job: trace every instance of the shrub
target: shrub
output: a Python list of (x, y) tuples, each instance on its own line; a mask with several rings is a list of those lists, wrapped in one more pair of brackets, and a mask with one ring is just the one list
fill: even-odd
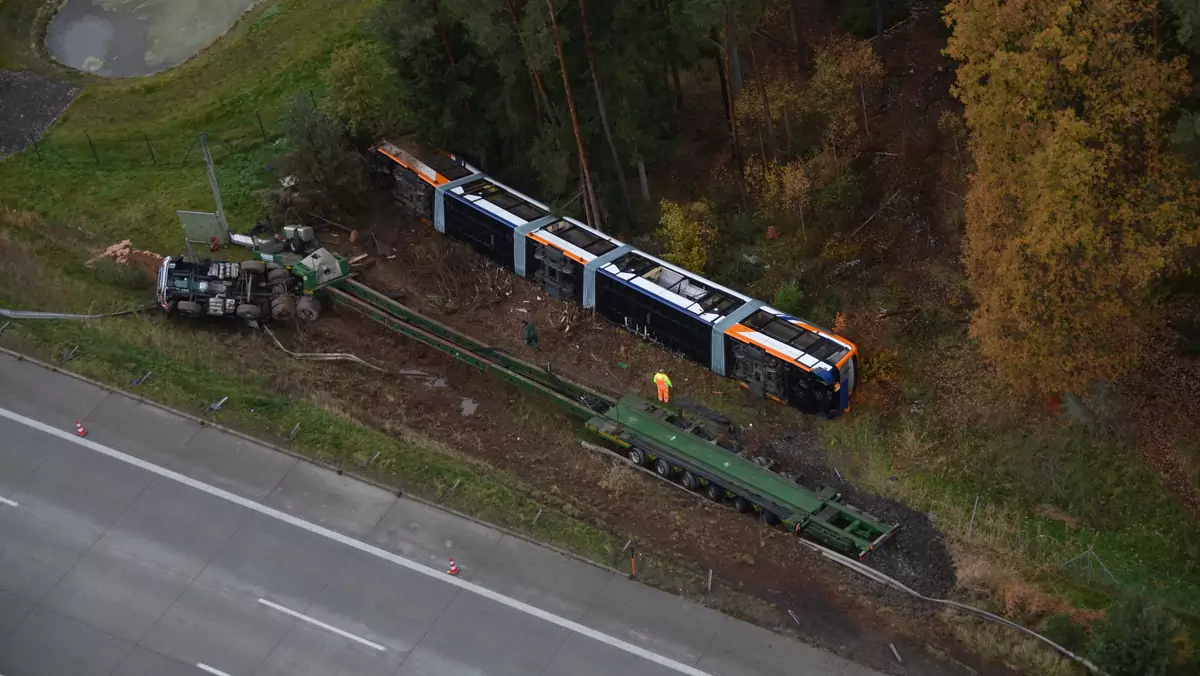
[(715, 218), (712, 208), (707, 201), (703, 200), (682, 205), (664, 198), (661, 203), (660, 235), (666, 246), (665, 259), (688, 270), (703, 272), (708, 266), (711, 260), (716, 239)]
[(1178, 625), (1164, 610), (1139, 598), (1122, 601), (1112, 608), (1105, 622), (1096, 628), (1088, 645), (1088, 655), (1093, 662), (1110, 676), (1170, 676), (1172, 672), (1174, 649), (1173, 641), (1179, 631)]

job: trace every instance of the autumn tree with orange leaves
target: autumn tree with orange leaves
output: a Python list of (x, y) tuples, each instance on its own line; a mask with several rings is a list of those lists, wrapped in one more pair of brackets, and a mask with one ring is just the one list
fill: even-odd
[(1182, 252), (1199, 243), (1197, 186), (1168, 149), (1170, 113), (1190, 85), (1184, 58), (1161, 55), (1155, 38), (1156, 4), (1153, 0), (1093, 0), (1088, 2), (951, 0), (944, 15), (953, 32), (946, 51), (960, 62), (954, 92), (964, 105), (976, 167), (966, 199), (965, 265), (978, 304), (971, 327), (984, 353), (1011, 384), (1043, 392), (1080, 391), (1091, 381), (1116, 379), (1153, 354), (1152, 336), (1162, 317), (1154, 296), (1156, 282), (1177, 269)]

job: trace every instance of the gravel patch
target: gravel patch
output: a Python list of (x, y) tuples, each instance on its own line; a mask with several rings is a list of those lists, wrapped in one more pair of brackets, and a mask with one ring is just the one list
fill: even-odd
[(841, 493), (845, 502), (883, 521), (900, 524), (900, 529), (883, 546), (864, 557), (864, 563), (927, 596), (942, 599), (956, 584), (955, 566), (943, 536), (932, 523), (928, 515), (894, 500), (857, 487), (829, 465), (827, 452), (816, 431), (801, 431), (778, 437), (766, 446), (766, 455), (780, 461), (781, 466), (808, 487), (832, 486)]
[(40, 137), (59, 117), (80, 91), (78, 86), (53, 80), (29, 71), (0, 70), (0, 157), (21, 151), (35, 139)]

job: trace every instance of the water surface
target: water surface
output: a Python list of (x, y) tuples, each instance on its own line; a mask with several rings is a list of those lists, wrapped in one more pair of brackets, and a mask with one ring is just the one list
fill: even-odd
[(223, 35), (258, 0), (66, 0), (49, 24), (46, 41), (47, 50), (58, 61), (73, 68), (105, 76), (133, 76), (153, 73), (178, 65)]

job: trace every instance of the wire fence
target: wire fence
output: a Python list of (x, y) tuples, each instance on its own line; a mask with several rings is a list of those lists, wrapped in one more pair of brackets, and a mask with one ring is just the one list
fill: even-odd
[[(58, 133), (46, 138), (30, 137), (23, 159), (40, 170), (74, 170), (92, 168), (109, 171), (142, 170), (172, 170), (190, 166), (204, 166), (204, 160), (199, 141), (201, 131), (205, 131), (214, 161), (219, 163), (229, 158), (248, 154), (276, 144), (286, 136), (289, 110), (268, 111), (253, 109), (231, 117), (223, 117), (217, 130), (198, 129), (171, 133), (133, 130), (116, 133), (94, 130)], [(303, 96), (315, 110), (317, 98), (309, 91)]]

